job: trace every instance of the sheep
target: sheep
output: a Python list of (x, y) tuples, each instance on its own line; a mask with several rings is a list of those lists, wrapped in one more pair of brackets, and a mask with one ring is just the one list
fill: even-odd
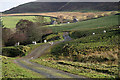
[(95, 33), (92, 34), (95, 35)]
[(105, 33), (106, 33), (106, 30), (102, 31)]
[(48, 40), (44, 40), (44, 43), (48, 42), (46, 41)]
[(50, 45), (53, 45), (53, 42), (49, 42)]
[(21, 45), (20, 44), (20, 42), (18, 42), (14, 45), (17, 46)]
[(37, 44), (36, 41), (32, 41), (33, 44)]
[(70, 22), (67, 22), (68, 25)]

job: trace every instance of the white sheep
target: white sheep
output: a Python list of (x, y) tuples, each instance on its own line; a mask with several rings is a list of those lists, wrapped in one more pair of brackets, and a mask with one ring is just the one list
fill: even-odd
[(44, 43), (48, 42), (46, 41), (48, 40), (44, 40)]
[(21, 45), (20, 44), (20, 42), (18, 42), (14, 45), (17, 46)]
[(95, 35), (95, 33), (92, 34)]
[(36, 41), (32, 41), (33, 44), (37, 44)]
[(66, 22), (69, 24), (71, 22)]
[(105, 33), (106, 33), (106, 30), (102, 31)]
[(50, 45), (53, 45), (53, 42), (49, 42)]

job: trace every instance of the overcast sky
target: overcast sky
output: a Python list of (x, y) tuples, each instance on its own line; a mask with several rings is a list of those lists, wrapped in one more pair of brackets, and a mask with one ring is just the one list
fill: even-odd
[(67, 1), (74, 2), (117, 2), (120, 0), (0, 0), (0, 12), (4, 11), (17, 6), (21, 4), (23, 4), (29, 2), (35, 1), (40, 2), (69, 2)]
[(35, 0), (0, 0), (0, 12), (3, 11), (4, 11), (17, 6), (21, 4), (28, 3), (26, 2), (37, 1)]

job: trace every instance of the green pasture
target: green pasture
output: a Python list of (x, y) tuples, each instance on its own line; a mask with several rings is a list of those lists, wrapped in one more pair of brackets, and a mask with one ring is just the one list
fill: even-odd
[[(19, 20), (23, 19), (33, 21), (34, 23), (35, 16), (5, 16), (7, 17), (2, 17), (4, 27), (11, 28), (15, 28), (16, 24), (20, 21)], [(48, 23), (50, 20), (50, 18), (49, 17), (45, 17)]]
[(118, 16), (120, 15), (113, 15), (109, 16), (103, 17), (95, 19), (94, 19), (83, 21), (76, 23), (65, 24), (57, 25), (53, 25), (47, 26), (51, 28), (52, 28), (54, 32), (66, 31), (79, 30), (88, 30), (94, 28), (99, 28), (108, 27), (116, 25), (119, 25), (118, 20)]
[[(43, 56), (43, 57), (37, 59), (31, 60), (31, 61), (42, 65), (51, 67), (57, 69), (67, 72), (74, 74), (76, 74), (80, 76), (83, 75), (81, 76), (85, 76), (89, 78), (106, 78), (113, 79), (117, 76), (118, 68), (117, 69), (118, 65), (113, 65), (109, 66), (111, 65), (101, 64), (87, 63), (83, 63), (70, 61), (62, 60), (49, 60), (47, 59), (51, 59), (54, 57), (50, 57), (52, 55), (47, 55), (48, 57)], [(113, 66), (115, 67), (112, 67)]]
[[(40, 58), (32, 60), (31, 61), (36, 63), (54, 68), (75, 74), (82, 76), (81, 75), (91, 78), (108, 78), (112, 80), (113, 79), (118, 77), (118, 57), (114, 55), (119, 53), (116, 51), (118, 50), (118, 46), (116, 46), (120, 43), (118, 42), (119, 36), (118, 38), (120, 29), (119, 30), (118, 26), (114, 26), (107, 28), (95, 29), (83, 30), (82, 33), (79, 29), (79, 31), (74, 31), (70, 32), (70, 36), (71, 36), (73, 40), (61, 43), (58, 44), (54, 46), (48, 50), (47, 51), (49, 54), (41, 56)], [(103, 33), (103, 29), (104, 30), (108, 31), (105, 33)], [(94, 35), (91, 33), (93, 32), (97, 33)]]
[[(118, 45), (119, 43), (119, 37), (120, 28), (118, 28), (119, 23), (118, 22), (118, 16), (120, 15), (112, 15), (110, 16), (102, 17), (100, 18), (83, 21), (76, 23), (65, 24), (55, 25), (49, 25), (45, 27), (50, 27), (55, 32), (67, 31), (71, 31), (70, 34), (69, 34), (72, 39), (73, 40), (61, 43), (60, 43), (54, 46), (47, 50), (46, 49), (46, 53), (50, 53), (49, 54), (41, 56), (40, 58), (32, 60), (32, 62), (36, 62), (36, 63), (54, 68), (67, 72), (92, 78), (108, 78), (113, 79), (118, 77), (118, 54), (117, 52), (119, 47)], [(2, 63), (3, 70), (2, 74), (4, 78), (27, 78), (31, 77), (35, 78), (44, 77), (41, 75), (39, 76), (38, 74), (30, 71), (21, 67), (13, 62), (10, 58), (3, 58)], [(5, 26), (6, 27), (10, 28), (14, 28), (17, 22), (21, 19), (26, 19), (32, 21), (34, 21), (35, 16), (10, 16), (8, 17), (3, 17), (3, 23)], [(61, 37), (62, 32), (58, 34), (52, 34), (44, 37), (48, 40), (53, 40), (57, 38), (55, 37)], [(34, 45), (32, 44), (26, 46), (30, 47), (30, 51), (27, 52), (30, 52), (34, 49), (43, 44)], [(105, 33), (102, 31), (104, 30), (108, 31)], [(92, 34), (94, 31), (95, 35)]]
[[(2, 77), (4, 78), (46, 78), (44, 76), (37, 73), (31, 71), (27, 69), (20, 66), (14, 62), (13, 61), (14, 58), (11, 58), (2, 56)], [(8, 79), (4, 79), (6, 80)]]

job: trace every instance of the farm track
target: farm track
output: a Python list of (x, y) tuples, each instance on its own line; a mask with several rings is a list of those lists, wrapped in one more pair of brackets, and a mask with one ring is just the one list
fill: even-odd
[[(32, 59), (35, 59), (39, 57), (43, 54), (44, 54), (47, 49), (49, 49), (49, 47), (62, 42), (64, 41), (57, 41), (56, 43), (55, 41), (53, 45), (51, 45), (48, 43), (42, 45), (37, 48), (31, 52), (31, 53), (24, 57), (14, 60), (14, 62), (20, 65), (20, 66), (35, 72), (40, 74), (46, 77), (47, 78), (77, 78), (79, 80), (81, 77), (83, 80), (87, 77), (81, 76), (80, 76), (73, 74), (69, 73), (59, 70), (55, 69), (45, 66), (35, 63), (29, 61)], [(66, 40), (69, 39), (67, 40), (72, 39), (70, 37), (66, 36)]]

